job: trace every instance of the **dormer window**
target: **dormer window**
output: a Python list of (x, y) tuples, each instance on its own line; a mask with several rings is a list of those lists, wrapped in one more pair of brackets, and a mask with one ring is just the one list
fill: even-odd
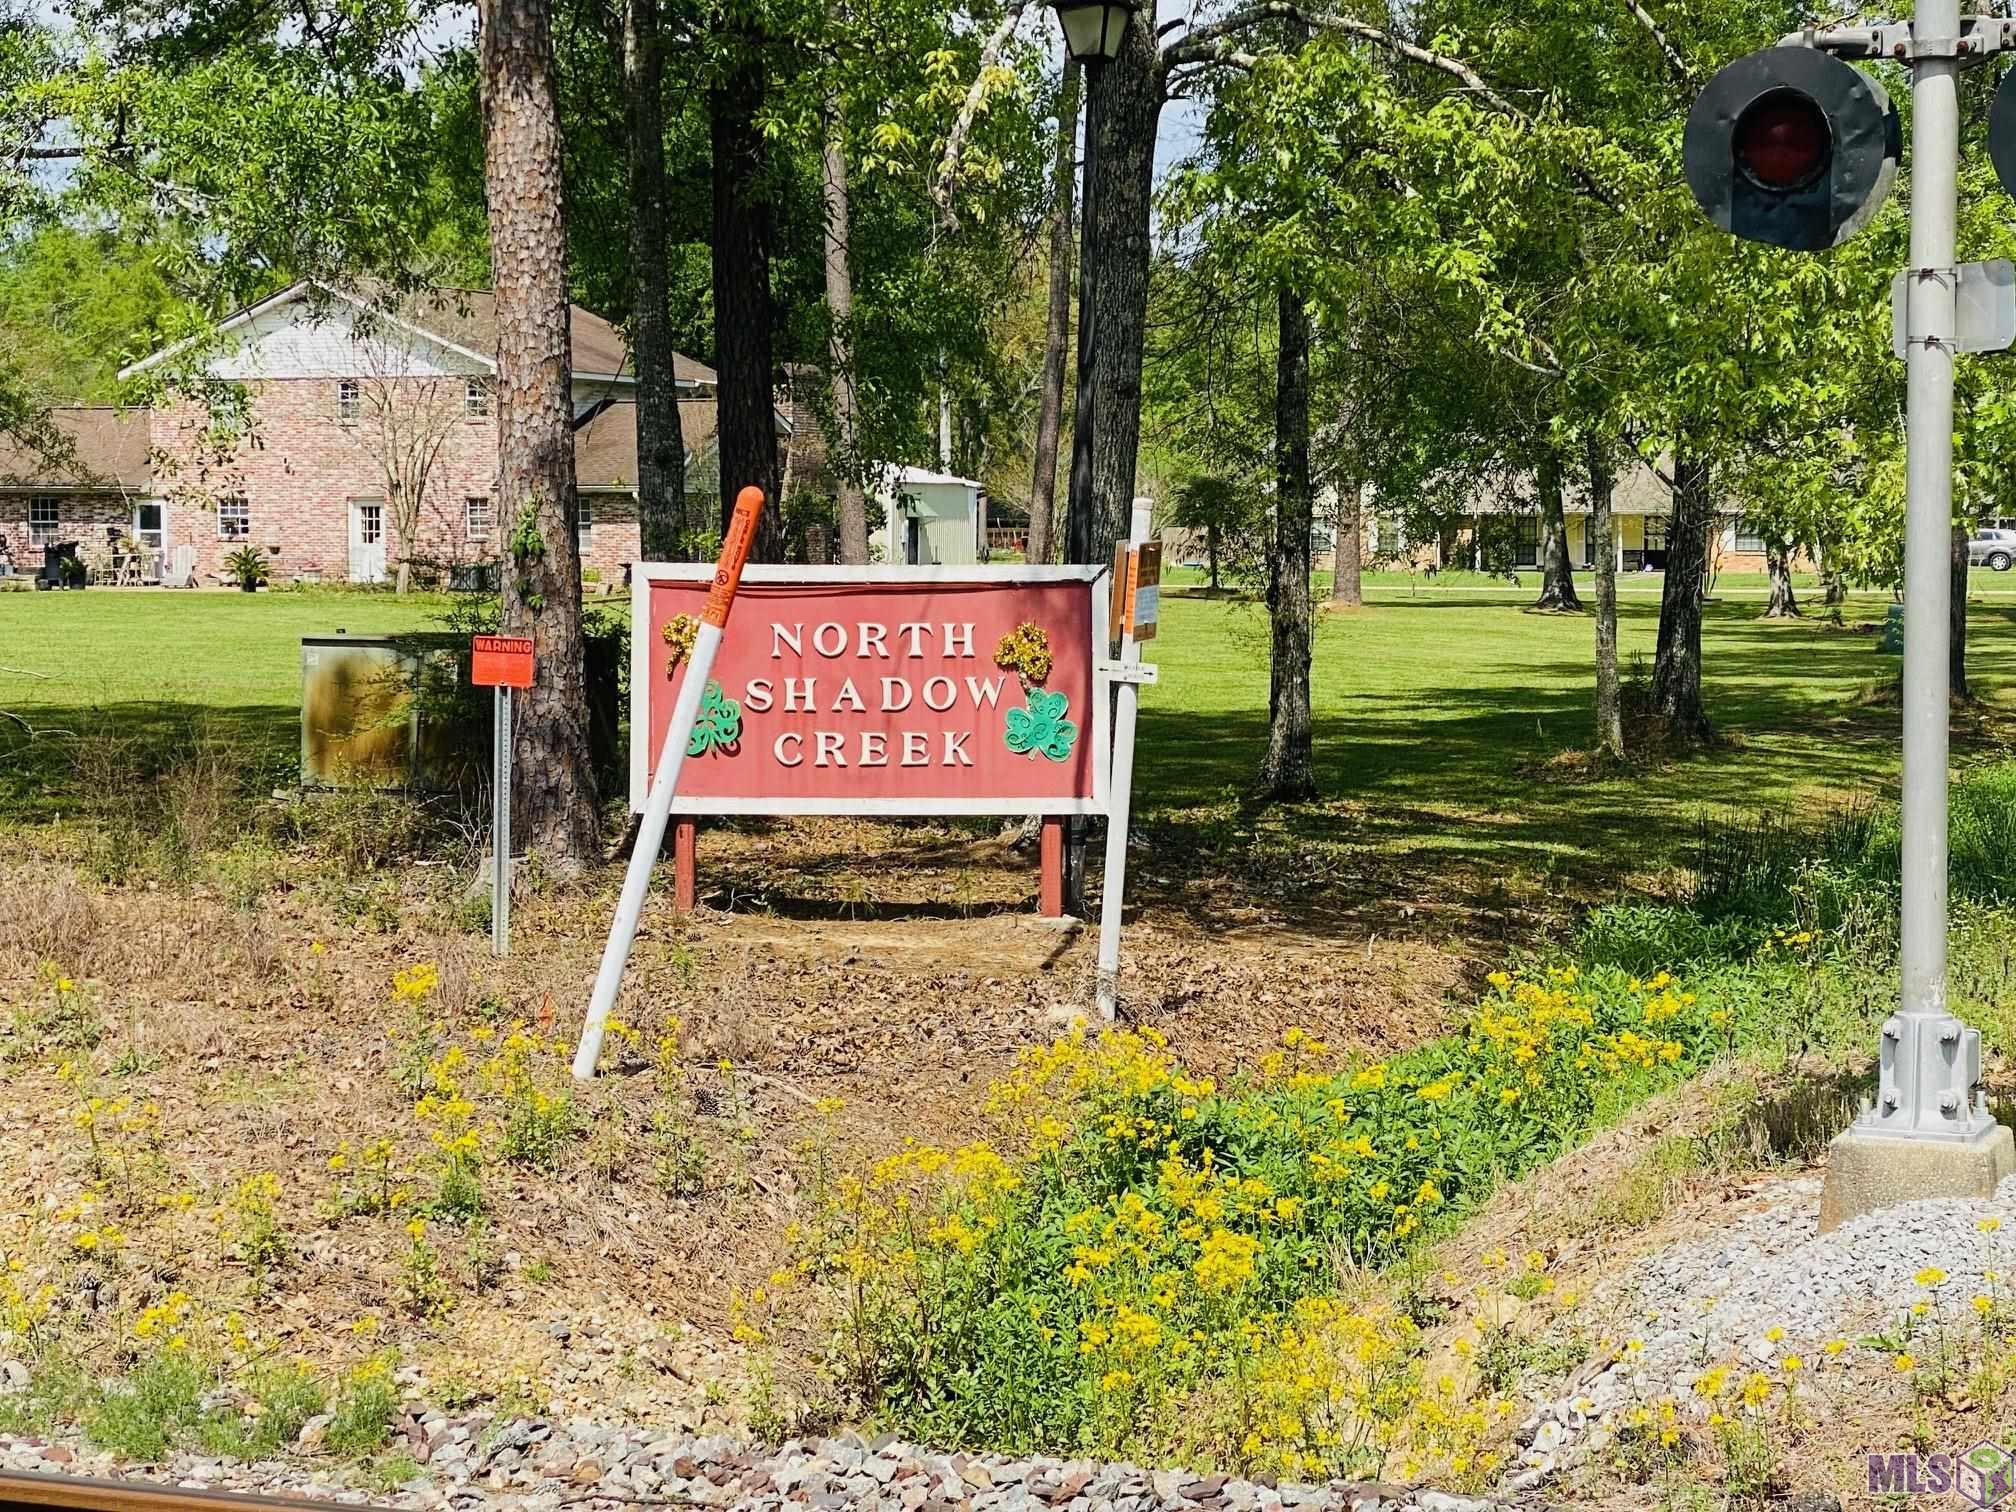
[(342, 379), (337, 382), (336, 405), (336, 415), (339, 423), (352, 424), (360, 420), (362, 411), (361, 384), (358, 379)]

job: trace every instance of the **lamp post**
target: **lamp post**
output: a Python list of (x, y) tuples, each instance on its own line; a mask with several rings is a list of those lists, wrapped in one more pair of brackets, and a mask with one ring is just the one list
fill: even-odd
[[(1106, 63), (1117, 57), (1134, 9), (1126, 0), (1048, 0), (1057, 14), (1068, 54), (1086, 70), (1085, 115), (1080, 221), (1077, 369), (1063, 559), (1070, 564), (1091, 564), (1093, 554), (1095, 505), (1092, 474), (1094, 363), (1092, 334), (1095, 291), (1093, 215), (1099, 112)], [(1085, 911), (1084, 865), (1087, 846), (1087, 823), (1081, 815), (1066, 820), (1063, 887), (1066, 913), (1082, 916)]]

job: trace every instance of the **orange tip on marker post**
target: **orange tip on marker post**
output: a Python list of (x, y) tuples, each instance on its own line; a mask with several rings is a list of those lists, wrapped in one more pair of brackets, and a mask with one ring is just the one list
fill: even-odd
[(740, 490), (718, 561), (711, 589), (701, 616), (705, 623), (724, 628), (749, 554), (765, 500), (763, 489), (749, 484)]

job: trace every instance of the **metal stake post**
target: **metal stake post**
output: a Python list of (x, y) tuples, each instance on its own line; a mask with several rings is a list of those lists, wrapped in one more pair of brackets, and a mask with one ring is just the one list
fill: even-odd
[(501, 684), (494, 688), (492, 947), (494, 956), (505, 957), (509, 950), (512, 765), (512, 688)]

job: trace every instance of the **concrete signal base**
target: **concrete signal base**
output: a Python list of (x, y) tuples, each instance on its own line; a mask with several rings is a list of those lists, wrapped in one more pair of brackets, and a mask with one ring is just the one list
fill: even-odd
[(2016, 1140), (2010, 1128), (1997, 1123), (1972, 1139), (1900, 1138), (1862, 1133), (1852, 1126), (1830, 1144), (1819, 1215), (1819, 1231), (1825, 1233), (1858, 1216), (1902, 1202), (1928, 1198), (1988, 1199), (2004, 1179), (2016, 1173)]

